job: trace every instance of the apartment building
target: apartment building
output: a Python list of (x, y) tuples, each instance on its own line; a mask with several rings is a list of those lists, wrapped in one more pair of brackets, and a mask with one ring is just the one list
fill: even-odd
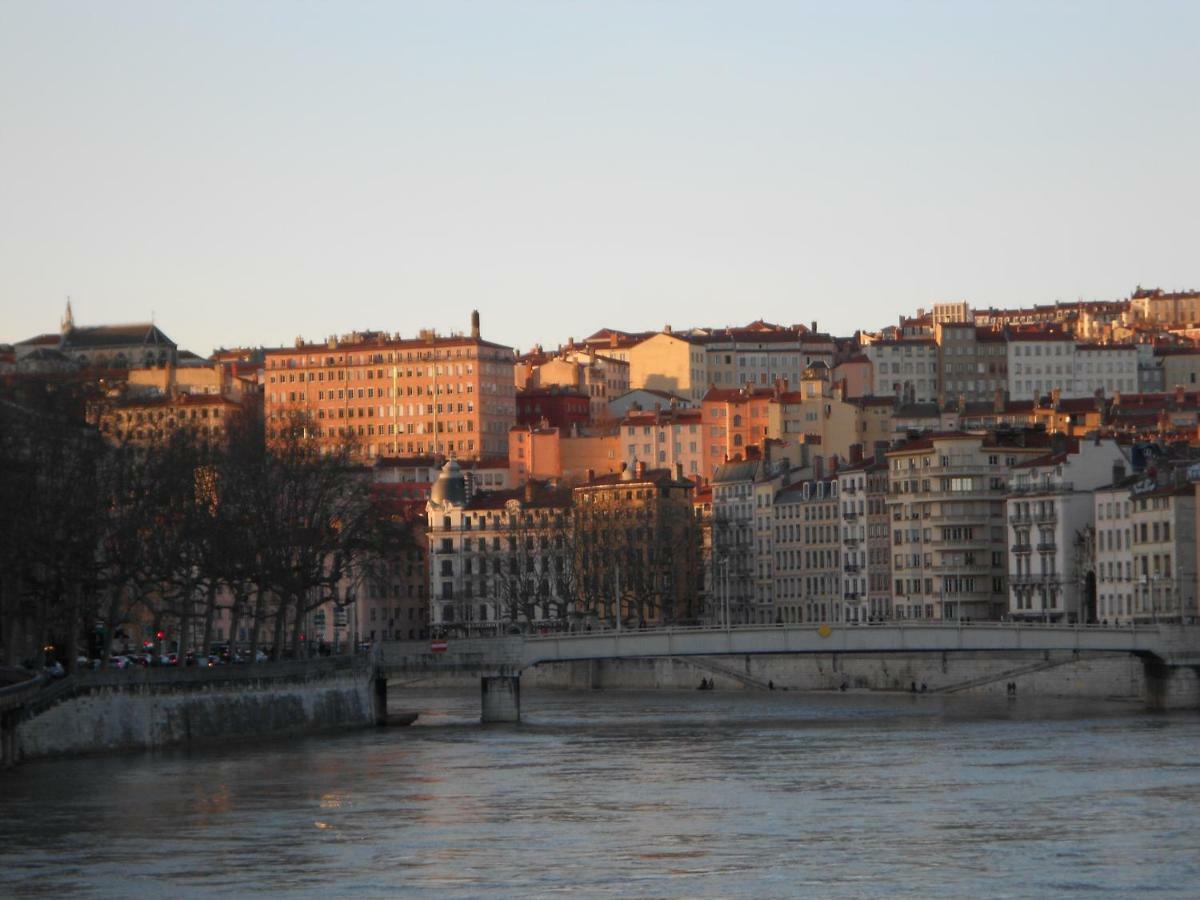
[(701, 338), (691, 334), (673, 332), (668, 325), (666, 330), (651, 335), (623, 349), (608, 351), (607, 355), (623, 359), (627, 357), (630, 368), (629, 377), (629, 389), (648, 388), (681, 395), (695, 402), (703, 397), (709, 385), (705, 348)]
[(1012, 618), (1056, 622), (1097, 622), (1100, 615), (1096, 585), (1088, 583), (1087, 537), (1096, 528), (1094, 491), (1125, 471), (1129, 461), (1120, 446), (1112, 439), (1065, 443), (1059, 451), (1017, 464), (1011, 471), (1007, 504), (1009, 597), (1008, 612)]
[(913, 337), (893, 340), (881, 340), (866, 344), (864, 351), (872, 363), (875, 396), (898, 397), (905, 403), (937, 402), (939, 385), (938, 345), (932, 337)]
[(804, 370), (818, 362), (832, 369), (836, 349), (832, 337), (816, 332), (815, 327), (810, 331), (798, 326), (789, 328), (758, 321), (744, 328), (714, 329), (702, 338), (710, 383), (719, 388), (734, 388), (772, 385), (782, 380), (798, 383)]
[(983, 434), (953, 432), (932, 434), (908, 441), (886, 454), (890, 468), (888, 505), (892, 531), (892, 576), (895, 614), (898, 618), (944, 620), (1001, 618), (1007, 608), (1004, 503), (1010, 469), (1023, 461), (1045, 454), (1049, 443), (1044, 434), (1022, 432)]
[(775, 621), (775, 576), (772, 541), (773, 509), (776, 495), (788, 474), (787, 462), (757, 459), (725, 463), (716, 468), (711, 481), (712, 491), (711, 556), (712, 580), (717, 602), (733, 624), (750, 623), (766, 624)]
[(1138, 350), (1132, 345), (1076, 344), (1074, 337), (1066, 331), (1040, 330), (1013, 332), (1008, 335), (1007, 351), (1008, 389), (1011, 397), (1039, 397), (1057, 388), (1063, 398), (1071, 399), (1092, 396), (1098, 388), (1108, 395), (1118, 392), (1136, 392), (1138, 383)]
[(469, 493), (466, 479), (456, 459), (444, 464), (426, 505), (429, 572), (431, 599), (430, 627), (443, 634), (483, 635), (504, 633), (509, 627), (557, 627), (566, 621), (574, 598), (570, 595), (572, 562), (568, 541), (571, 492), (529, 482), (521, 489)]
[(269, 437), (291, 413), (304, 413), (322, 444), (332, 447), (351, 437), (364, 458), (429, 454), (474, 458), (508, 455), (508, 434), (516, 415), (512, 349), (480, 338), (478, 313), (473, 313), (471, 333), (442, 336), (427, 331), (412, 340), (382, 333), (357, 333), (319, 343), (296, 342), (294, 347), (265, 350), (264, 370), (265, 412)]
[(838, 470), (841, 540), (842, 580), (841, 591), (845, 620), (854, 623), (885, 621), (892, 617), (892, 601), (890, 571), (890, 522), (887, 509), (889, 468), (882, 454), (868, 461), (853, 460), (851, 466)]
[(613, 609), (619, 609), (622, 626), (634, 627), (673, 623), (698, 625), (704, 613), (702, 561), (703, 539), (693, 503), (694, 485), (679, 468), (650, 468), (640, 462), (615, 474), (593, 477), (574, 489), (573, 541), (576, 563), (576, 590), (583, 613), (613, 623)]
[(508, 463), (509, 486), (520, 486), (529, 480), (556, 481), (573, 484), (583, 481), (587, 472), (606, 474), (618, 471), (622, 460), (620, 427), (606, 424), (582, 429), (570, 429), (531, 427), (515, 427), (510, 431)]
[(1095, 524), (1094, 567), (1097, 601), (1097, 618), (1104, 624), (1130, 624), (1134, 619), (1134, 594), (1130, 487), (1138, 479), (1125, 477), (1123, 472), (1115, 472), (1113, 483), (1097, 488), (1093, 494), (1093, 512)]
[(704, 469), (704, 442), (702, 410), (695, 408), (668, 408), (652, 411), (630, 411), (621, 421), (619, 426), (623, 461), (632, 469), (640, 460), (652, 468), (673, 468), (679, 466), (684, 474), (695, 479), (708, 474)]
[(518, 358), (514, 374), (517, 390), (561, 388), (572, 390), (587, 397), (589, 402), (589, 419), (598, 422), (610, 417), (608, 405), (612, 400), (625, 394), (630, 390), (630, 367), (628, 362), (599, 352), (592, 348), (577, 347), (570, 341), (553, 356), (544, 353), (539, 346), (531, 353)]
[(1146, 479), (1134, 484), (1130, 491), (1130, 526), (1132, 565), (1133, 621), (1144, 623), (1165, 622), (1182, 624), (1195, 621), (1200, 612), (1197, 606), (1196, 487), (1181, 478), (1182, 472), (1161, 473), (1158, 480)]
[(935, 325), (934, 335), (938, 348), (938, 374), (939, 396), (942, 403), (954, 402), (962, 398), (968, 401), (991, 400), (997, 390), (1007, 389), (1007, 356), (1005, 339), (1003, 331), (977, 328), (973, 321), (960, 322), (940, 322)]
[(703, 475), (708, 476), (727, 460), (746, 457), (747, 447), (759, 445), (771, 435), (771, 402), (775, 395), (774, 388), (754, 388), (726, 389), (713, 387), (705, 394), (702, 401)]
[(820, 445), (823, 456), (847, 459), (852, 445), (869, 445), (889, 437), (888, 432), (870, 428), (879, 420), (864, 413), (866, 407), (845, 399), (840, 385), (831, 381), (829, 369), (820, 361), (805, 369), (795, 390), (788, 390), (786, 385), (780, 386), (768, 404), (767, 435), (784, 440), (801, 440)]
[(850, 621), (849, 609), (858, 610), (857, 600), (848, 604), (843, 595), (842, 532), (839, 510), (839, 478), (835, 475), (798, 480), (778, 490), (773, 506), (773, 548), (776, 587), (775, 606), (778, 620), (786, 624), (811, 623), (837, 623)]
[(1200, 292), (1192, 291), (1166, 292), (1159, 288), (1143, 289), (1139, 287), (1132, 295), (1129, 302), (1131, 317), (1138, 321), (1166, 324), (1188, 324), (1200, 322)]

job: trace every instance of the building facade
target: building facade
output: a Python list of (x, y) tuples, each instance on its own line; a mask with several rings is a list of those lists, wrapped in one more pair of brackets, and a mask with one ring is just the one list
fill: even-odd
[(304, 415), (323, 445), (334, 447), (350, 438), (363, 458), (428, 454), (466, 458), (508, 455), (508, 434), (516, 415), (512, 349), (480, 338), (478, 313), (474, 313), (469, 335), (439, 336), (429, 331), (412, 340), (380, 333), (356, 333), (321, 344), (298, 341), (295, 347), (266, 350), (264, 364), (264, 402), (269, 436), (294, 414)]

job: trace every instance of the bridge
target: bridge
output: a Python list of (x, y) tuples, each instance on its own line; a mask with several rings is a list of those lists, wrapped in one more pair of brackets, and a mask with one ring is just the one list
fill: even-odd
[(380, 681), (440, 673), (473, 674), (481, 678), (482, 721), (520, 721), (519, 679), (522, 670), (546, 663), (664, 658), (803, 654), (855, 655), (989, 653), (993, 654), (1043, 652), (1131, 654), (1141, 659), (1148, 677), (1156, 683), (1168, 683), (1176, 671), (1187, 670), (1200, 674), (1200, 626), (1161, 625), (1099, 626), (1010, 623), (910, 623), (903, 624), (839, 626), (758, 626), (667, 628), (636, 630), (609, 630), (448, 641), (446, 652), (434, 652), (426, 642), (385, 642), (376, 648), (376, 674)]

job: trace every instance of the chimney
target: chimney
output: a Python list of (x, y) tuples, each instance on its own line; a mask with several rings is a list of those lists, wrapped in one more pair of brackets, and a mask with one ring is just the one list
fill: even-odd
[(673, 334), (672, 327), (669, 323), (664, 325), (663, 332), (668, 335)]
[(639, 481), (645, 477), (645, 461), (638, 460), (635, 464), (635, 476)]
[(823, 455), (815, 455), (813, 458), (813, 475), (814, 479), (819, 480), (823, 478), (824, 472), (824, 459)]
[(835, 454), (830, 457), (829, 471), (830, 477), (836, 476), (839, 466), (839, 457)]
[(1121, 395), (1119, 390), (1114, 392), (1112, 400), (1112, 406), (1120, 406), (1121, 402)]
[(525, 483), (524, 498), (526, 503), (531, 503), (534, 498), (534, 483), (532, 478)]
[(471, 339), (480, 339), (480, 316), (478, 310), (473, 310), (471, 316)]
[(586, 468), (586, 482), (589, 483), (593, 482), (595, 479), (595, 471), (591, 468)]
[(1186, 400), (1186, 395), (1184, 385), (1176, 385), (1175, 390), (1175, 402), (1177, 407), (1184, 407)]
[(818, 324), (817, 320), (812, 320), (811, 325), (811, 330), (814, 334), (818, 332)]
[(683, 466), (681, 462), (677, 462), (675, 465), (675, 479), (678, 481), (682, 481), (684, 477), (683, 470)]
[(874, 456), (875, 464), (877, 465), (886, 463), (886, 453), (888, 449), (888, 441), (876, 441), (874, 445)]
[(1005, 410), (1006, 403), (1005, 405), (1004, 389), (997, 387), (994, 392), (993, 403), (993, 412), (996, 414), (1002, 414)]
[(1051, 390), (1051, 404), (1054, 410), (1060, 410), (1061, 388), (1056, 387)]
[(852, 466), (860, 464), (863, 462), (863, 445), (860, 443), (855, 443), (850, 445), (849, 450), (849, 461)]
[(1094, 397), (1095, 409), (1100, 412), (1103, 412), (1105, 404), (1105, 393), (1103, 387), (1098, 387), (1094, 393)]

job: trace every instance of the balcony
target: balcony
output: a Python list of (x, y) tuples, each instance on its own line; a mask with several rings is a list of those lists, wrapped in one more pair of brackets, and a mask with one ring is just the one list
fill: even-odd
[(1031, 545), (1027, 543), (1021, 543), (1017, 544), (1013, 544), (1010, 549), (1012, 553), (1019, 554), (1025, 553), (1026, 554), (1031, 552)]
[(1072, 482), (1050, 482), (1042, 481), (1033, 484), (1011, 485), (1008, 490), (1010, 494), (1018, 495), (1044, 493), (1065, 493), (1074, 491), (1074, 486)]
[(860, 594), (856, 592), (845, 592), (842, 598), (846, 601), (856, 601), (860, 598)]
[(1052, 542), (1039, 542), (1036, 546), (1039, 553), (1052, 553), (1056, 552), (1056, 543)]
[(843, 512), (843, 519), (847, 521), (855, 521), (859, 518), (859, 514), (853, 511)]
[(856, 564), (850, 563), (844, 564), (844, 571), (849, 574), (857, 574), (860, 570), (860, 566)]
[(1055, 572), (1048, 573), (1031, 573), (1025, 574), (1009, 575), (1009, 581), (1011, 586), (1020, 586), (1053, 585), (1062, 583), (1061, 576)]
[(1057, 510), (1051, 510), (1047, 512), (1035, 514), (1034, 521), (1040, 524), (1055, 524), (1057, 521)]
[(1031, 525), (1033, 521), (1032, 517), (1030, 515), (1023, 513), (1014, 513), (1008, 517), (1009, 523), (1015, 525)]

